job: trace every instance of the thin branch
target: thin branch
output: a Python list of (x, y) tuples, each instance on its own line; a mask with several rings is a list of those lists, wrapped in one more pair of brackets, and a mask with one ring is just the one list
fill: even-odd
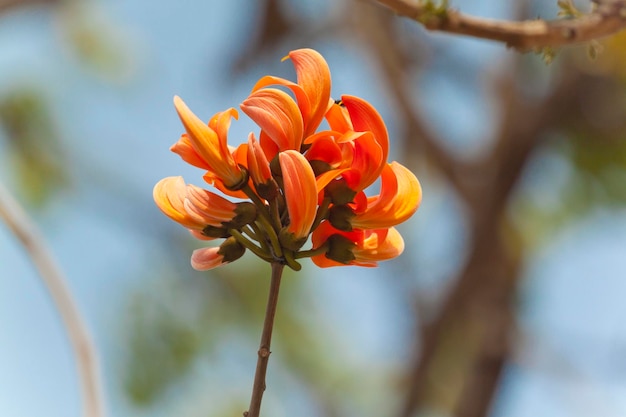
[(44, 244), (41, 236), (23, 209), (0, 182), (0, 217), (22, 244), (38, 271), (59, 313), (67, 331), (74, 352), (78, 370), (83, 402), (83, 416), (88, 417), (101, 417), (105, 416), (98, 358), (97, 352), (86, 326), (61, 272)]
[(244, 417), (259, 417), (262, 398), (266, 387), (266, 374), (270, 353), (271, 355), (270, 347), (275, 315), (277, 306), (280, 284), (284, 265), (279, 263), (272, 263), (272, 271), (270, 287), (263, 328), (260, 345), (258, 352), (258, 357), (250, 405), (248, 411), (244, 412)]
[(573, 19), (512, 21), (488, 19), (471, 16), (450, 8), (434, 8), (431, 2), (404, 0), (376, 0), (401, 15), (421, 23), (428, 30), (439, 31), (501, 42), (509, 47), (525, 51), (537, 48), (552, 47), (557, 47), (585, 42), (614, 34), (626, 27), (626, 0), (597, 0), (595, 9), (588, 14)]

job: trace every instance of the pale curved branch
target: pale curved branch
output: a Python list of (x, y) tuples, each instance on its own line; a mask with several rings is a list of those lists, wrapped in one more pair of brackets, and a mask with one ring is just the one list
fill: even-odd
[(433, 10), (432, 4), (425, 2), (417, 2), (409, 0), (377, 0), (377, 2), (388, 7), (398, 14), (419, 22), (428, 30), (439, 31), (501, 42), (509, 47), (524, 51), (549, 47), (557, 47), (585, 42), (614, 34), (626, 27), (626, 0), (597, 0), (593, 11), (589, 13), (573, 19), (512, 21), (488, 19), (471, 16), (450, 8), (443, 8), (439, 10)]
[(82, 395), (84, 417), (101, 417), (105, 416), (97, 352), (86, 326), (61, 272), (44, 244), (43, 240), (23, 209), (0, 182), (0, 217), (21, 243), (37, 269), (61, 317), (68, 334), (74, 353), (78, 370)]

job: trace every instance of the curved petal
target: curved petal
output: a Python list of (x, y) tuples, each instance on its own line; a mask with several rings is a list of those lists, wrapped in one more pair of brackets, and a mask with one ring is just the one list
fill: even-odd
[(186, 186), (182, 177), (168, 177), (161, 180), (157, 183), (153, 189), (153, 199), (160, 210), (171, 219), (184, 226), (190, 229), (201, 230), (207, 225), (196, 218), (189, 215), (185, 208)]
[(400, 255), (404, 249), (404, 242), (402, 236), (394, 227), (387, 229), (369, 230), (365, 232), (363, 240), (357, 246), (354, 251), (355, 256), (357, 261), (365, 263), (383, 261), (392, 259)]
[(314, 50), (305, 48), (292, 51), (284, 59), (292, 59), (297, 77), (297, 83), (279, 77), (267, 76), (260, 79), (252, 89), (253, 93), (270, 85), (282, 85), (290, 89), (294, 94), (303, 119), (304, 135), (306, 137), (314, 133), (333, 102), (330, 98), (331, 84), (330, 68), (320, 53)]
[(266, 88), (252, 93), (241, 105), (241, 109), (277, 144), (280, 151), (292, 149), (299, 151), (303, 138), (303, 125), (302, 116), (294, 100), (286, 93), (280, 90), (272, 88)]
[(350, 120), (349, 114), (346, 108), (338, 104), (333, 103), (325, 115), (325, 117), (329, 125), (331, 130), (335, 130), (341, 132), (352, 131), (354, 129)]
[(256, 140), (253, 133), (250, 133), (248, 138), (247, 157), (247, 164), (250, 175), (255, 184), (264, 184), (270, 181), (272, 176), (268, 160), (260, 145)]
[(400, 234), (395, 228), (371, 230), (355, 230), (350, 232), (340, 231), (332, 227), (329, 222), (325, 221), (313, 232), (312, 237), (313, 249), (318, 248), (335, 235), (339, 235), (345, 240), (353, 242), (354, 245), (351, 250), (354, 259), (344, 263), (328, 258), (325, 254), (313, 256), (311, 259), (318, 267), (328, 267), (352, 265), (366, 267), (376, 267), (378, 262), (392, 259), (400, 255), (404, 249), (404, 242)]
[(379, 196), (371, 198), (365, 211), (356, 215), (351, 221), (352, 226), (356, 228), (371, 229), (386, 228), (402, 223), (412, 216), (418, 208), (422, 197), (422, 191), (419, 181), (411, 171), (397, 162), (386, 165), (381, 175), (381, 191)]
[(196, 216), (200, 221), (204, 220), (207, 225), (220, 226), (224, 222), (232, 220), (235, 215), (236, 204), (216, 194), (209, 191), (193, 185), (187, 185), (186, 199), (184, 203), (186, 211), (191, 215)]
[(194, 269), (200, 271), (204, 271), (209, 270), (224, 264), (223, 260), (224, 256), (219, 253), (221, 247), (208, 247), (199, 249), (193, 251), (191, 258), (191, 264)]
[(304, 156), (310, 161), (317, 160), (325, 162), (331, 167), (334, 168), (338, 167), (342, 161), (342, 154), (341, 149), (333, 139), (332, 137), (327, 136), (325, 137), (321, 137), (314, 141)]
[(309, 102), (309, 113), (303, 115), (305, 122), (305, 136), (312, 134), (318, 127), (332, 102), (330, 99), (331, 85), (331, 77), (328, 65), (320, 53), (314, 50), (305, 48), (291, 51), (288, 56), (292, 61), (296, 71), (298, 84), (302, 87), (305, 92)]
[(387, 161), (389, 150), (389, 139), (387, 129), (381, 116), (371, 104), (359, 97), (344, 95), (342, 100), (350, 116), (354, 131), (361, 132), (368, 131), (372, 133), (375, 140), (378, 144), (382, 152), (382, 163), (371, 173), (374, 177), (378, 176), (382, 170), (385, 162)]
[(199, 157), (203, 159), (211, 169), (217, 177), (223, 181), (227, 187), (232, 187), (241, 183), (245, 178), (244, 174), (234, 160), (230, 152), (226, 143), (226, 132), (230, 124), (230, 119), (233, 114), (232, 109), (219, 113), (212, 118), (212, 124), (217, 130), (217, 132), (199, 119), (178, 96), (174, 96), (174, 103), (177, 112), (187, 132), (189, 142)]
[[(349, 186), (354, 190), (358, 192), (363, 190), (376, 181), (385, 164), (385, 159), (383, 151), (373, 135), (368, 132), (354, 140), (354, 151), (350, 168), (351, 175), (345, 174)], [(355, 177), (353, 179), (348, 177)]]
[(186, 133), (180, 136), (182, 137), (174, 144), (170, 148), (171, 151), (179, 155), (183, 160), (191, 165), (195, 166), (202, 169), (208, 170), (212, 170), (209, 164), (197, 153), (193, 147), (188, 135)]
[(309, 233), (315, 217), (317, 208), (317, 189), (315, 175), (309, 163), (303, 155), (296, 151), (288, 150), (279, 154), (279, 162), (281, 167), (284, 186), (285, 198), (290, 220), (287, 230), (293, 234), (298, 239), (307, 237)]

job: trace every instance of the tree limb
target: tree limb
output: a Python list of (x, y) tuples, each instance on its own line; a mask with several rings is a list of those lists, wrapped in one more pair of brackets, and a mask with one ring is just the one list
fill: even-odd
[(467, 15), (451, 8), (435, 8), (431, 2), (416, 2), (409, 0), (376, 0), (381, 4), (386, 6), (398, 14), (409, 18), (423, 24), (426, 29), (434, 31), (439, 31), (501, 42), (509, 47), (523, 51), (548, 47), (557, 47), (585, 42), (614, 34), (626, 27), (626, 0), (613, 0), (597, 1), (596, 6), (592, 12), (573, 19), (512, 21), (488, 19)]
[(67, 331), (74, 353), (80, 379), (80, 383), (83, 399), (83, 417), (104, 417), (105, 413), (100, 377), (100, 372), (97, 352), (86, 326), (61, 272), (44, 244), (43, 240), (23, 209), (13, 198), (5, 187), (0, 182), (0, 217), (21, 243), (36, 267), (61, 317)]

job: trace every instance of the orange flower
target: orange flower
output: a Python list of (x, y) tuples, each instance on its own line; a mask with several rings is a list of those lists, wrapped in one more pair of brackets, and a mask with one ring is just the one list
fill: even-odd
[(253, 93), (269, 85), (282, 85), (291, 89), (295, 96), (302, 116), (304, 127), (304, 138), (313, 134), (323, 119), (332, 102), (330, 98), (331, 84), (330, 70), (325, 60), (317, 51), (310, 49), (298, 49), (290, 52), (285, 59), (290, 58), (294, 65), (297, 76), (297, 83), (278, 77), (266, 76), (260, 79), (252, 89)]
[[(380, 261), (397, 257), (405, 246), (400, 234), (392, 227), (410, 218), (421, 202), (421, 188), (416, 176), (397, 162), (388, 163), (389, 139), (386, 127), (380, 115), (373, 106), (361, 98), (345, 95), (337, 103), (330, 99), (331, 78), (327, 63), (319, 53), (310, 49), (301, 49), (288, 53), (297, 73), (297, 82), (271, 76), (261, 78), (241, 105), (241, 110), (260, 127), (257, 140), (254, 133), (249, 133), (248, 142), (233, 148), (228, 146), (227, 139), (231, 119), (238, 116), (234, 108), (215, 114), (206, 125), (176, 96), (174, 102), (186, 132), (171, 149), (185, 161), (206, 171), (202, 178), (227, 196), (249, 200), (235, 203), (210, 191), (186, 183), (179, 177), (165, 178), (154, 187), (154, 198), (158, 206), (166, 215), (186, 227), (199, 239), (226, 238), (221, 247), (196, 250), (191, 259), (195, 269), (205, 270), (234, 261), (248, 249), (264, 261), (284, 263), (296, 271), (300, 269), (299, 258), (310, 257), (321, 267), (352, 265), (372, 267)], [(368, 197), (364, 190), (380, 179), (381, 188), (379, 196)], [(310, 235), (313, 245), (311, 250), (301, 250)], [(330, 129), (317, 131), (324, 118)], [(291, 90), (276, 89), (274, 84)]]
[(378, 262), (392, 259), (400, 255), (404, 249), (404, 242), (400, 234), (395, 228), (367, 230), (356, 229), (351, 232), (340, 231), (332, 227), (329, 222), (324, 221), (312, 234), (313, 249), (318, 248), (325, 244), (329, 247), (324, 254), (313, 256), (312, 260), (318, 267), (328, 267), (352, 265), (367, 267), (376, 267)]
[(286, 229), (298, 240), (308, 237), (310, 230), (315, 218), (317, 206), (317, 189), (315, 176), (310, 165), (304, 156), (296, 151), (290, 150), (279, 153), (279, 161), (282, 173), (287, 210), (289, 214), (289, 224)]
[(418, 208), (422, 197), (422, 191), (419, 181), (412, 172), (400, 164), (394, 161), (383, 168), (381, 175), (381, 190), (380, 195), (368, 198), (367, 209), (350, 220), (353, 227), (363, 229), (376, 229), (394, 226), (405, 221), (413, 215)]
[(206, 169), (226, 186), (226, 188), (235, 189), (248, 181), (246, 175), (236, 163), (227, 144), (227, 133), (230, 125), (231, 117), (238, 117), (235, 109), (230, 109), (213, 116), (208, 125), (201, 121), (177, 95), (174, 102), (178, 114), (187, 132), (171, 149), (178, 154), (188, 163)]

